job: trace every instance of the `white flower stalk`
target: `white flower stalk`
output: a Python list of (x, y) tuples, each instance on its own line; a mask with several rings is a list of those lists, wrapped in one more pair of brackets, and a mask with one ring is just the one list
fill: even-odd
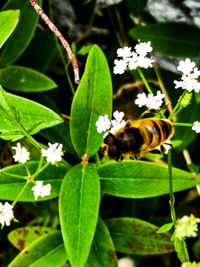
[(150, 41), (146, 43), (140, 43), (135, 46), (135, 51), (131, 52), (131, 48), (130, 47), (126, 47), (120, 48), (117, 50), (117, 56), (123, 58), (119, 60), (115, 59), (114, 62), (115, 65), (113, 71), (116, 74), (123, 74), (127, 68), (128, 66), (130, 70), (131, 70), (135, 69), (139, 67), (147, 69), (147, 68), (152, 67), (153, 59), (148, 57), (148, 53), (152, 51), (151, 43)]
[(52, 163), (50, 164), (55, 164), (60, 161), (62, 160), (63, 153), (62, 150), (62, 146), (64, 145), (56, 143), (54, 144), (48, 143), (49, 148), (45, 150), (46, 149), (41, 149), (42, 156), (45, 157), (46, 157), (46, 161)]
[(162, 106), (163, 102), (163, 100), (165, 97), (165, 95), (160, 92), (162, 91), (158, 91), (156, 96), (155, 96), (152, 94), (150, 94), (146, 95), (145, 93), (141, 93), (137, 95), (137, 99), (135, 100), (135, 104), (139, 106), (140, 107), (145, 106), (149, 109), (158, 109)]
[(192, 130), (196, 132), (196, 133), (200, 133), (200, 122), (199, 121), (195, 121), (193, 127), (192, 125)]
[(35, 200), (39, 199), (38, 198), (38, 197), (42, 197), (50, 195), (51, 191), (51, 186), (50, 184), (44, 185), (43, 186), (43, 181), (36, 181), (36, 185), (32, 187), (32, 190), (34, 194)]
[(9, 226), (11, 221), (12, 220), (14, 219), (13, 208), (14, 206), (11, 205), (7, 202), (4, 203), (4, 206), (0, 201), (0, 223), (3, 227), (4, 225)]
[(23, 164), (29, 160), (30, 153), (29, 153), (25, 147), (21, 147), (21, 144), (19, 143), (18, 142), (16, 147), (12, 147), (12, 149), (16, 151), (16, 153), (13, 157), (16, 162), (23, 163)]
[(189, 216), (183, 216), (181, 219), (177, 220), (177, 223), (175, 231), (175, 235), (178, 239), (182, 240), (186, 238), (187, 237), (196, 237), (197, 235), (198, 227), (197, 223), (200, 223), (200, 219), (199, 218), (195, 218), (193, 214), (191, 214), (189, 218)]
[(196, 91), (194, 92), (199, 93), (200, 91), (200, 84), (197, 79), (200, 75), (200, 71), (198, 69), (195, 64), (195, 62), (191, 62), (189, 58), (188, 57), (185, 61), (181, 60), (179, 63), (178, 68), (177, 66), (178, 71), (182, 72), (181, 80), (179, 81), (176, 80), (174, 81), (176, 90), (178, 88), (186, 89), (189, 92)]

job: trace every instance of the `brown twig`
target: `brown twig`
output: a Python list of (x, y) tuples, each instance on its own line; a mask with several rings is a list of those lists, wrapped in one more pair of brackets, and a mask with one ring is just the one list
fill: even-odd
[(29, 0), (31, 4), (39, 15), (48, 26), (51, 30), (57, 37), (61, 42), (67, 53), (72, 63), (74, 73), (75, 83), (78, 84), (79, 84), (80, 80), (79, 74), (79, 70), (77, 62), (75, 57), (68, 43), (65, 39), (64, 37), (58, 29), (51, 21), (47, 15), (46, 15), (42, 9), (38, 4), (36, 0)]

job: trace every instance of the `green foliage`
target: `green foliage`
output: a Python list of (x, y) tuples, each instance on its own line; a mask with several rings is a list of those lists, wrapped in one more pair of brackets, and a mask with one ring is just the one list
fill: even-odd
[[(26, 180), (25, 178), (27, 174), (25, 168), (23, 164), (16, 164), (18, 165), (13, 165), (2, 169), (0, 176), (0, 185), (1, 183), (0, 192), (0, 199), (14, 200), (25, 184)], [(44, 171), (39, 174), (36, 180), (41, 180), (45, 181), (45, 184), (51, 183), (52, 187), (51, 195), (44, 198), (38, 198), (38, 201), (41, 201), (57, 197), (59, 194), (61, 182), (65, 174), (69, 168), (66, 164), (59, 164), (59, 168), (53, 165), (48, 166)], [(33, 185), (29, 184), (26, 190), (22, 196), (21, 195), (20, 201), (34, 201), (33, 193), (31, 189)], [(33, 174), (36, 170), (39, 162), (30, 162), (27, 164), (31, 174)]]
[(141, 27), (137, 27), (133, 29), (131, 29), (129, 33), (130, 33), (131, 37), (137, 40), (139, 39), (144, 42), (151, 41), (153, 47), (155, 51), (168, 55), (176, 57), (189, 57), (193, 58), (198, 56), (200, 52), (199, 44), (200, 40), (200, 30), (196, 27), (191, 25), (174, 23), (161, 23), (159, 24), (154, 24)]
[[(110, 194), (115, 196), (133, 198), (141, 198), (157, 196), (169, 193), (169, 188), (168, 167), (160, 165), (153, 163), (141, 161), (124, 161), (120, 163), (114, 162), (108, 163), (103, 165), (98, 168), (98, 172), (101, 180), (101, 188), (104, 193)], [(181, 191), (192, 187), (199, 183), (200, 177), (189, 173), (180, 169), (172, 168), (173, 178), (173, 186), (174, 192)]]
[(148, 255), (153, 254), (161, 254), (170, 252), (174, 250), (174, 247), (169, 233), (162, 233), (158, 234), (157, 232), (158, 228), (151, 224), (141, 220), (132, 218), (114, 218), (106, 220), (107, 226), (110, 232), (115, 246), (117, 251), (120, 252), (135, 254), (143, 255), (148, 254)]
[(99, 178), (97, 173), (95, 169), (92, 165), (85, 165), (79, 164), (71, 168), (64, 178), (61, 189), (59, 203), (61, 228), (65, 246), (69, 259), (73, 266), (83, 266), (88, 257), (94, 235), (97, 222), (100, 198), (100, 187)]
[(9, 66), (3, 69), (0, 69), (0, 82), (5, 88), (10, 89), (13, 91), (30, 92), (39, 92), (49, 90), (54, 88), (58, 86), (51, 79), (44, 75), (34, 70), (25, 67), (17, 66)]
[(12, 33), (14, 30), (19, 20), (20, 11), (18, 10), (7, 10), (9, 11), (0, 12), (0, 33), (1, 31), (0, 40), (0, 49)]
[[(183, 92), (181, 88), (175, 89), (174, 79), (180, 81), (180, 76), (173, 69), (164, 71), (158, 61), (159, 70), (144, 70), (144, 80), (139, 79), (137, 69), (131, 71), (127, 69), (125, 75), (113, 74), (113, 65), (116, 65), (116, 49), (125, 46), (132, 46), (132, 52), (136, 41), (151, 41), (153, 51), (173, 57), (192, 57), (200, 66), (200, 29), (194, 25), (172, 22), (159, 23), (148, 11), (147, 0), (127, 0), (111, 3), (93, 0), (70, 0), (71, 6), (69, 20), (70, 24), (63, 30), (58, 18), (62, 18), (47, 0), (42, 7), (42, 0), (37, 1), (50, 18), (54, 18), (58, 27), (69, 42), (77, 60), (80, 72), (80, 83), (76, 89), (70, 60), (61, 44), (35, 11), (28, 0), (2, 0), (0, 4), (0, 148), (1, 155), (0, 188), (0, 222), (2, 226), (5, 214), (4, 205), (8, 200), (13, 207), (15, 219), (9, 220), (9, 213), (1, 236), (3, 244), (1, 250), (2, 266), (15, 267), (37, 267), (41, 266), (56, 267), (115, 267), (119, 265), (118, 259), (130, 255), (136, 267), (152, 266), (175, 267), (184, 262), (199, 260), (199, 238), (190, 242), (177, 239), (173, 231), (176, 227), (176, 212), (178, 217), (192, 212), (198, 216), (199, 209), (194, 188), (200, 183), (199, 166), (199, 137), (191, 128), (194, 122), (199, 120), (200, 92), (188, 92), (183, 99)], [(159, 112), (158, 117), (174, 118), (175, 131), (172, 141), (174, 148), (170, 162), (170, 152), (167, 159), (165, 154), (155, 156), (149, 153), (139, 160), (126, 159), (118, 162), (102, 156), (104, 132), (98, 133), (96, 123), (100, 116), (107, 115), (112, 120), (112, 111), (125, 111), (125, 120), (140, 117), (143, 111), (134, 104), (138, 93), (148, 93), (145, 87), (145, 76), (154, 94), (165, 87), (169, 97), (167, 106)], [(146, 135), (142, 135), (143, 141), (147, 146), (156, 139), (164, 139), (166, 128), (155, 127)], [(60, 151), (62, 158), (52, 162), (44, 155), (49, 141), (47, 152), (52, 143), (59, 148), (59, 144), (63, 145)], [(16, 159), (17, 151), (15, 141), (19, 141), (22, 148), (30, 151), (30, 160), (22, 164)], [(50, 193), (42, 194), (36, 199), (33, 190), (37, 180), (51, 187)], [(125, 150), (131, 146), (129, 138), (124, 145)], [(58, 152), (55, 148), (50, 157), (56, 157)], [(71, 25), (71, 17), (76, 19), (76, 25)], [(118, 147), (118, 139), (111, 149)], [(174, 250), (180, 262), (176, 262)], [(170, 111), (170, 103), (175, 113)], [(195, 229), (189, 230), (196, 235)], [(172, 169), (172, 180), (169, 174)]]
[(76, 151), (80, 157), (86, 153), (88, 157), (92, 156), (98, 151), (100, 146), (102, 142), (102, 133), (101, 135), (97, 132), (95, 123), (100, 115), (109, 114), (111, 117), (112, 107), (112, 87), (110, 74), (108, 66), (104, 55), (99, 47), (95, 45), (90, 51), (87, 61), (85, 71), (82, 78), (79, 86), (74, 97), (71, 110), (71, 117), (70, 122), (72, 142)]

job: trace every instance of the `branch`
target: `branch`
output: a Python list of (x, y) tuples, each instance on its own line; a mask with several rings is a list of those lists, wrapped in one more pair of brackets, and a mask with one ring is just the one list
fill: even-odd
[(64, 37), (58, 29), (51, 21), (47, 15), (46, 15), (42, 9), (38, 4), (36, 0), (29, 0), (31, 4), (43, 20), (48, 26), (51, 30), (57, 37), (61, 42), (67, 53), (72, 63), (72, 67), (73, 67), (75, 83), (78, 84), (79, 84), (80, 80), (79, 74), (79, 70), (77, 62), (75, 57), (68, 43), (65, 39)]

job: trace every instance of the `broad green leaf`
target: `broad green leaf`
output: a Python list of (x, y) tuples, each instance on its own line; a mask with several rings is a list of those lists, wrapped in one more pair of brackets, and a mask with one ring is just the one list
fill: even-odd
[(76, 165), (68, 171), (63, 181), (61, 188), (59, 202), (59, 213), (60, 217), (61, 229), (66, 250), (68, 257), (70, 262), (73, 267), (82, 267), (87, 260), (92, 243), (98, 218), (98, 214), (100, 198), (100, 187), (99, 178), (97, 173), (93, 166), (89, 164), (83, 165), (80, 164)]
[(133, 39), (142, 41), (143, 42), (151, 41), (152, 46), (155, 51), (168, 55), (178, 57), (189, 57), (193, 58), (197, 57), (200, 52), (200, 45), (199, 47), (200, 39), (200, 29), (194, 26), (180, 23), (162, 23), (158, 24), (153, 24), (145, 26), (134, 28), (129, 31), (130, 35)]
[(17, 24), (19, 20), (20, 11), (18, 10), (10, 10), (6, 11), (0, 12), (0, 48), (2, 47), (4, 43), (5, 43), (12, 33), (17, 25)]
[(177, 238), (173, 236), (174, 242), (175, 250), (177, 253), (177, 255), (179, 259), (182, 263), (185, 262), (189, 262), (189, 257), (188, 253), (187, 246), (184, 240), (180, 240)]
[(50, 90), (57, 87), (57, 86), (54, 81), (45, 75), (32, 69), (26, 68), (28, 67), (14, 66), (9, 66), (3, 69), (0, 69), (0, 84), (6, 88), (12, 90), (12, 91), (27, 92), (38, 92)]
[[(133, 161), (113, 162), (102, 165), (98, 168), (98, 172), (100, 177), (101, 183), (101, 188), (103, 192), (112, 195), (121, 197), (134, 198), (139, 198), (152, 197), (161, 195), (169, 193), (169, 182), (168, 167), (149, 162), (139, 161)], [(172, 168), (173, 184), (173, 191), (175, 192), (184, 190), (196, 186), (200, 181), (200, 176), (195, 176), (192, 174), (182, 170), (176, 168)]]
[(174, 251), (173, 243), (171, 240), (171, 235), (168, 233), (157, 233), (158, 227), (148, 222), (133, 218), (114, 218), (106, 220), (106, 223), (112, 237), (116, 250), (123, 253), (145, 255), (150, 255), (168, 253)]
[[(0, 58), (0, 66), (6, 66), (11, 64), (17, 60), (21, 55), (24, 51), (30, 42), (34, 34), (37, 24), (39, 17), (35, 10), (34, 9), (31, 5), (29, 1), (19, 0), (9, 0), (6, 4), (3, 9), (5, 10), (10, 9), (20, 9), (20, 20), (16, 28), (11, 37), (6, 44), (3, 50), (3, 52)], [(41, 7), (42, 1), (42, 0), (37, 0), (38, 3)]]
[(1, 138), (7, 140), (18, 140), (24, 137), (24, 132), (22, 132), (22, 126), (30, 134), (34, 134), (38, 132), (42, 129), (48, 128), (54, 126), (63, 122), (62, 118), (54, 112), (46, 107), (25, 98), (5, 93), (0, 85), (0, 126)]
[(34, 267), (42, 266), (55, 267), (59, 267), (66, 262), (67, 258), (63, 243), (62, 236), (60, 232), (61, 231), (55, 231), (55, 232), (41, 237), (35, 241), (33, 242), (18, 254), (16, 258), (7, 266), (10, 267), (29, 267), (27, 266)]
[(22, 250), (31, 244), (31, 243), (39, 238), (44, 235), (47, 235), (56, 231), (55, 229), (47, 227), (39, 226), (28, 226), (24, 227), (18, 228), (12, 231), (8, 234), (8, 239), (12, 245), (16, 247), (17, 249), (21, 251)]
[(98, 150), (102, 142), (103, 134), (99, 134), (97, 131), (96, 122), (99, 116), (107, 114), (110, 116), (112, 111), (112, 89), (111, 78), (108, 65), (105, 57), (103, 53), (100, 48), (96, 45), (94, 45), (89, 54), (88, 57), (85, 70), (79, 86), (72, 103), (71, 113), (70, 120), (72, 142), (77, 153), (82, 156), (86, 153), (90, 157), (94, 155)]
[[(10, 200), (14, 200), (19, 193), (22, 189), (25, 184), (26, 179), (21, 176), (27, 176), (26, 170), (24, 164), (17, 164), (1, 169), (0, 178), (0, 199)], [(41, 201), (49, 199), (56, 198), (59, 194), (61, 183), (64, 176), (68, 170), (68, 166), (67, 166), (62, 163), (60, 163), (58, 168), (54, 165), (50, 165), (43, 171), (39, 175), (35, 180), (43, 180), (45, 184), (51, 183), (51, 194), (43, 198), (38, 198), (37, 201)], [(32, 188), (35, 184), (30, 183), (18, 201), (24, 201), (28, 202), (31, 201), (35, 201), (33, 193)], [(27, 165), (29, 169), (32, 175), (36, 170), (39, 162), (28, 162)]]
[(112, 267), (116, 267), (118, 266), (116, 254), (114, 245), (109, 232), (104, 222), (101, 218), (99, 218), (94, 238), (92, 246), (90, 252), (89, 257), (85, 265), (85, 267), (94, 267), (92, 266), (99, 267), (108, 267), (106, 266)]

